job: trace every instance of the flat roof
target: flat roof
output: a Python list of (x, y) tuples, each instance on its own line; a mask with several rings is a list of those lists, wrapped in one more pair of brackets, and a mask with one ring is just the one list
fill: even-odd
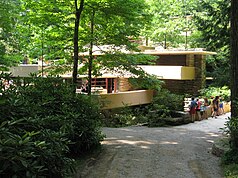
[[(122, 53), (129, 54), (140, 54), (157, 55), (190, 55), (188, 54), (195, 55), (215, 55), (218, 53), (209, 51), (195, 50), (147, 50), (149, 51), (137, 52), (124, 52)], [(101, 51), (97, 51), (93, 53), (94, 56), (98, 56), (103, 55), (105, 54), (100, 52)], [(83, 52), (85, 53), (79, 53), (80, 56), (87, 56), (90, 54), (87, 52)]]
[(193, 51), (186, 50), (184, 51), (175, 51), (169, 50), (165, 50), (163, 51), (146, 51), (141, 53), (145, 54), (158, 55), (186, 55), (190, 54), (197, 55), (214, 55), (218, 54), (216, 52), (204, 51), (195, 51), (197, 50)]

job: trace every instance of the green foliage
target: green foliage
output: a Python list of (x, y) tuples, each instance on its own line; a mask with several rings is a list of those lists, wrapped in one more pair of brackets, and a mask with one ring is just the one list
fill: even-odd
[(161, 84), (162, 86), (163, 81), (159, 80), (157, 76), (151, 75), (144, 73), (146, 74), (141, 75), (137, 77), (133, 77), (129, 78), (129, 81), (135, 89), (151, 89), (158, 90), (158, 92), (161, 88)]
[(223, 168), (224, 166), (225, 177), (228, 178), (237, 178), (238, 176), (238, 164), (230, 164), (228, 165), (224, 165)]
[[(73, 165), (75, 161), (70, 157), (73, 155), (79, 155), (83, 153), (99, 146), (103, 136), (100, 130), (100, 122), (98, 105), (91, 100), (88, 96), (74, 94), (71, 86), (63, 82), (61, 78), (37, 78), (37, 77), (21, 79), (11, 79), (7, 76), (1, 75), (0, 118), (1, 118), (0, 127), (0, 136), (1, 140), (0, 159), (0, 175), (7, 177), (9, 176), (26, 177), (62, 177), (74, 169)], [(7, 88), (4, 80), (11, 83)]]
[(104, 126), (109, 127), (123, 127), (127, 126), (140, 124), (145, 123), (147, 123), (147, 119), (145, 111), (146, 111), (146, 106), (137, 106), (129, 107), (125, 106), (124, 108), (120, 108), (111, 110), (106, 110), (102, 111), (102, 113), (104, 117), (103, 122)]
[(230, 64), (230, 50), (228, 46), (225, 46), (220, 49), (216, 50), (216, 51), (218, 54), (214, 56), (209, 56), (209, 58), (207, 58), (206, 65), (206, 76), (208, 77), (212, 77), (213, 79), (211, 86), (219, 87), (226, 86), (230, 86), (231, 81), (230, 74), (230, 69), (231, 71)]
[(17, 33), (15, 29), (16, 27), (18, 14), (17, 13), (19, 9), (19, 0), (9, 1), (3, 0), (1, 1), (0, 2), (0, 49), (0, 71), (7, 70), (7, 67), (11, 66), (15, 63), (19, 61), (19, 54), (18, 56), (15, 49), (16, 45), (15, 42), (17, 39), (15, 38), (15, 34)]
[(18, 39), (17, 43), (19, 52), (20, 53), (30, 59), (38, 58), (38, 59), (44, 56), (44, 60), (50, 61), (60, 59), (71, 60), (71, 55), (69, 51), (73, 49), (73, 45), (72, 40), (70, 40), (73, 36), (73, 29), (72, 25), (75, 20), (71, 17), (73, 12), (73, 5), (70, 1), (64, 2), (56, 0), (48, 0), (50, 1), (43, 0), (35, 1), (27, 0), (23, 0), (21, 6), (20, 10), (21, 16), (18, 17), (19, 22), (17, 25), (18, 35)]
[[(90, 0), (85, 2), (84, 11), (82, 15), (81, 24), (81, 28), (80, 33), (82, 34), (81, 39), (85, 44), (84, 45), (90, 42), (98, 46), (103, 45), (114, 45), (117, 47), (123, 46), (127, 48), (134, 48), (134, 47), (130, 40), (132, 39), (135, 40), (140, 34), (140, 30), (146, 22), (146, 13), (145, 11), (146, 7), (145, 0), (129, 0), (125, 1), (119, 0), (106, 0), (102, 1), (96, 0)], [(88, 25), (91, 20), (93, 10), (95, 13), (94, 18), (93, 23), (94, 21), (94, 26), (93, 39), (90, 34), (90, 30)]]
[(183, 111), (183, 96), (173, 94), (166, 90), (161, 90), (163, 91), (158, 92), (156, 96), (154, 98), (153, 103), (146, 105), (136, 106), (132, 107), (128, 107), (117, 109), (112, 110), (112, 111), (107, 110), (103, 111), (104, 117), (103, 121), (105, 126), (114, 127), (119, 127), (131, 125), (143, 124), (147, 124), (152, 127), (153, 126), (161, 126), (168, 125), (172, 123), (165, 120), (165, 118), (172, 117), (182, 117), (174, 111)]
[(160, 105), (154, 104), (151, 109), (148, 114), (148, 124), (150, 127), (154, 127), (165, 126), (166, 124), (166, 123), (164, 119), (164, 118), (171, 117), (170, 114), (170, 110), (165, 107), (164, 105)]
[(230, 97), (231, 93), (230, 89), (226, 86), (224, 86), (220, 88), (218, 87), (211, 87), (205, 88), (201, 90), (200, 89), (200, 94), (205, 97), (207, 98), (211, 98), (211, 96), (215, 97), (216, 96), (221, 96), (223, 99), (224, 100), (228, 102), (229, 100), (230, 102)]
[[(190, 0), (183, 1), (167, 0), (166, 1), (160, 0), (155, 1), (153, 0), (146, 0), (149, 6), (148, 11), (152, 17), (151, 23), (147, 25), (143, 32), (144, 35), (152, 39), (156, 44), (165, 47), (163, 48), (176, 47), (186, 47), (184, 46), (190, 47), (191, 42), (190, 39), (192, 39), (189, 35), (185, 36), (186, 31), (188, 34), (195, 32), (196, 28), (192, 20), (192, 16), (194, 15), (194, 10), (197, 5), (198, 1)], [(187, 37), (187, 41), (185, 41), (186, 39)]]
[(171, 117), (173, 116), (175, 111), (183, 111), (183, 98), (185, 98), (181, 95), (174, 94), (168, 91), (163, 89), (164, 90), (159, 91), (153, 100), (153, 103), (148, 106), (148, 114), (149, 126), (160, 126), (165, 124), (164, 118)]
[(238, 155), (237, 150), (238, 152), (237, 148), (236, 150), (234, 149), (232, 149), (226, 152), (225, 153), (222, 158), (222, 163), (226, 165), (233, 164), (238, 164)]
[(229, 134), (229, 139), (230, 147), (231, 149), (226, 152), (225, 153), (222, 158), (222, 162), (225, 168), (225, 172), (226, 176), (231, 178), (236, 177), (238, 176), (237, 167), (238, 169), (238, 152), (237, 148), (238, 142), (238, 118), (236, 117), (230, 117), (226, 123), (225, 126), (224, 131), (228, 136)]
[[(62, 177), (72, 168), (74, 160), (67, 157), (69, 141), (64, 133), (50, 130), (51, 129), (41, 129), (36, 132), (34, 131), (28, 132), (24, 129), (24, 125), (29, 123), (27, 119), (19, 119), (12, 121), (7, 121), (3, 122), (0, 129), (1, 139), (1, 154), (0, 158), (1, 162), (1, 166), (0, 175), (4, 177), (34, 177), (43, 176), (47, 177), (54, 176)], [(33, 125), (27, 125), (30, 127)]]
[[(234, 117), (230, 117), (228, 121), (226, 122), (224, 131), (229, 135), (230, 135), (231, 143), (230, 141), (231, 145), (231, 148), (236, 150), (237, 149), (238, 141), (238, 118)], [(238, 159), (237, 160), (238, 162)]]
[(183, 100), (184, 102), (183, 98), (185, 98), (181, 95), (174, 94), (165, 89), (164, 89), (160, 91), (159, 91), (155, 97), (153, 101), (153, 104), (162, 105), (163, 105), (168, 109), (172, 111), (182, 111), (183, 109)]
[(194, 19), (197, 27), (201, 34), (200, 38), (197, 39), (197, 42), (208, 50), (214, 51), (218, 53), (218, 55), (212, 56), (207, 62), (207, 72), (208, 70), (207, 76), (213, 77), (214, 81), (213, 85), (218, 86), (225, 86), (223, 85), (230, 86), (230, 67), (229, 63), (230, 55), (230, 1), (226, 0), (225, 1), (221, 0), (215, 0), (211, 1), (205, 0), (207, 1), (202, 1), (198, 4), (197, 8), (197, 12)]
[(99, 73), (101, 69), (103, 72), (107, 71), (113, 73), (115, 73), (115, 75), (127, 77), (129, 76), (129, 81), (133, 86), (136, 89), (151, 89), (160, 90), (162, 82), (162, 81), (158, 79), (158, 77), (146, 73), (139, 65), (146, 65), (152, 64), (155, 58), (155, 57), (149, 55), (137, 54), (124, 54), (120, 52), (112, 52), (114, 53), (109, 53), (105, 55), (98, 57), (98, 61), (100, 65), (99, 68)]
[(195, 18), (198, 29), (202, 34), (201, 39), (201, 43), (205, 46), (206, 46), (208, 50), (216, 51), (217, 49), (221, 49), (225, 46), (228, 46), (230, 41), (230, 26), (229, 22), (230, 16), (230, 1), (226, 0), (215, 0), (209, 1), (211, 0), (205, 0), (207, 1), (202, 1), (198, 4), (197, 9), (196, 17)]

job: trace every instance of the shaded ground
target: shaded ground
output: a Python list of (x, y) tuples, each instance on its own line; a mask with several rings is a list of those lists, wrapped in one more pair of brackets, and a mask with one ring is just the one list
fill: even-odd
[(89, 178), (187, 178), (222, 178), (223, 176), (221, 168), (219, 166), (219, 158), (215, 156), (211, 153), (213, 142), (222, 136), (222, 132), (220, 130), (224, 125), (229, 114), (220, 116), (216, 119), (212, 118), (198, 122), (180, 126), (170, 127), (151, 128), (134, 126), (135, 127), (117, 128), (102, 128), (107, 137), (103, 143), (103, 152), (96, 158), (92, 158), (88, 160), (86, 165), (83, 170), (79, 170), (76, 177)]

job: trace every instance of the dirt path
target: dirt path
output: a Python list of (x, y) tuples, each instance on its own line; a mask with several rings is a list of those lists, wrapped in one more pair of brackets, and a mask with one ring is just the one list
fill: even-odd
[(222, 172), (219, 166), (219, 158), (211, 154), (212, 142), (222, 136), (221, 132), (219, 128), (223, 127), (229, 114), (224, 115), (226, 116), (221, 116), (217, 119), (212, 119), (201, 121), (186, 125), (166, 128), (162, 127), (158, 128), (138, 127), (138, 126), (122, 128), (104, 128), (103, 131), (107, 137), (103, 143), (103, 151), (97, 159), (92, 158), (88, 161), (84, 170), (79, 173), (77, 177), (88, 178), (222, 178)]

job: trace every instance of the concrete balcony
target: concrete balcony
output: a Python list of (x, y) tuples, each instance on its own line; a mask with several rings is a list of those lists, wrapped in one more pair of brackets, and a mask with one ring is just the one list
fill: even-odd
[(123, 107), (128, 106), (140, 105), (145, 104), (151, 103), (153, 98), (153, 90), (134, 90), (136, 91), (131, 91), (115, 93), (102, 94), (98, 95), (100, 103), (102, 104), (102, 109), (110, 109)]
[(157, 76), (162, 79), (166, 79), (181, 80), (194, 80), (195, 78), (195, 69), (194, 67), (180, 66), (158, 66), (152, 65), (154, 66), (144, 65), (140, 65), (141, 68), (149, 74), (152, 74)]
[(12, 73), (12, 76), (15, 77), (29, 77), (31, 73), (38, 73), (41, 67), (42, 66), (40, 66), (37, 64), (20, 64), (22, 65), (12, 67), (9, 69), (9, 73)]
[[(143, 65), (138, 66), (140, 67), (147, 72), (147, 73), (156, 75), (157, 76), (162, 79), (166, 79), (183, 80), (191, 80), (195, 79), (195, 69), (194, 67), (180, 66), (167, 66)], [(31, 74), (29, 73), (37, 73), (41, 70), (41, 66), (40, 66), (36, 64), (28, 65), (22, 64), (22, 65), (11, 67), (9, 72), (11, 72), (14, 77), (20, 76), (21, 77), (27, 77)]]

